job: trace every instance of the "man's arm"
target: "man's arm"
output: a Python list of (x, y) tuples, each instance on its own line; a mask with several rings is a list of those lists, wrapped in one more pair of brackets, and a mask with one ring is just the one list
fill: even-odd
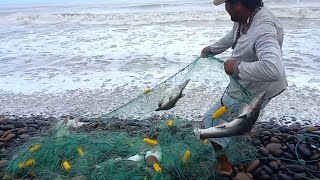
[(221, 53), (225, 51), (232, 46), (232, 45), (234, 41), (234, 34), (236, 27), (236, 23), (234, 23), (232, 30), (222, 38), (220, 40), (213, 44), (207, 47), (209, 51), (209, 55), (210, 54), (216, 55)]
[(255, 48), (259, 61), (251, 62), (236, 62), (233, 67), (233, 75), (238, 78), (242, 80), (251, 81), (268, 81), (270, 82), (279, 80), (281, 76), (283, 69), (283, 65), (281, 48), (279, 43), (277, 39), (277, 33), (274, 25), (270, 24), (265, 24), (258, 28), (261, 29), (267, 29), (267, 33), (266, 31), (258, 35), (255, 41)]

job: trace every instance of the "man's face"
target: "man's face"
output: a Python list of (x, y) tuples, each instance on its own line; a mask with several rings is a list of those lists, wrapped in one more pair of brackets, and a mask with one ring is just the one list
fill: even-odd
[(241, 4), (239, 3), (235, 4), (231, 4), (229, 0), (226, 0), (225, 4), (225, 8), (226, 10), (229, 14), (231, 16), (231, 20), (235, 22), (237, 22), (241, 21), (241, 15), (240, 17), (241, 11)]

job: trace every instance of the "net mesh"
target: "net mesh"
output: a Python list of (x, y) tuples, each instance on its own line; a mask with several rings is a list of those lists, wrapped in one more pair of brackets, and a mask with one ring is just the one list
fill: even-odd
[[(113, 118), (111, 117), (128, 118), (138, 118), (142, 119), (156, 115), (160, 114), (154, 111), (158, 108), (158, 103), (163, 97), (167, 98), (179, 92), (179, 85), (183, 84), (186, 80), (190, 79), (191, 83), (187, 85), (186, 90), (191, 89), (195, 89), (201, 87), (200, 89), (210, 89), (219, 92), (220, 96), (229, 83), (229, 79), (226, 75), (223, 69), (223, 61), (214, 57), (210, 56), (209, 58), (197, 58), (191, 63), (163, 82), (156, 86), (142, 93), (134, 99), (121, 106), (100, 118), (103, 121), (107, 121)], [(239, 100), (239, 102), (250, 102), (250, 92), (246, 91), (236, 80), (231, 77), (232, 80), (237, 83), (239, 87), (243, 92), (242, 96)], [(183, 98), (192, 98), (191, 96)], [(188, 101), (187, 99), (184, 101)]]
[[(160, 123), (151, 124), (146, 130), (133, 134), (121, 128), (104, 131), (97, 131), (87, 132), (79, 130), (72, 131), (60, 121), (55, 127), (55, 131), (51, 134), (31, 140), (16, 150), (7, 168), (8, 172), (15, 178), (36, 177), (42, 179), (68, 179), (72, 178), (109, 179), (214, 179), (215, 175), (214, 165), (216, 160), (216, 156), (209, 143), (200, 143), (192, 134), (193, 124), (177, 116), (163, 117)], [(116, 119), (141, 119), (156, 116), (155, 110), (158, 106), (158, 101), (164, 97), (179, 92), (178, 86), (190, 78), (193, 83), (189, 89), (200, 85), (205, 88), (220, 87), (222, 93), (229, 81), (223, 70), (223, 64), (221, 60), (211, 57), (207, 59), (199, 58), (162, 83), (155, 87), (149, 92), (143, 93), (134, 99), (102, 117), (89, 120), (101, 123), (112, 123)], [(237, 163), (250, 161), (256, 152), (254, 147), (249, 144), (243, 144), (238, 138), (233, 138), (229, 143), (229, 148), (227, 152), (232, 162)], [(162, 157), (157, 157), (158, 167), (154, 162), (150, 165), (146, 160), (150, 152), (160, 153)], [(145, 142), (144, 138), (157, 141), (157, 145), (151, 145)], [(240, 103), (250, 96), (246, 92)], [(131, 157), (140, 157), (140, 160), (127, 160)], [(173, 125), (168, 125), (170, 119)]]

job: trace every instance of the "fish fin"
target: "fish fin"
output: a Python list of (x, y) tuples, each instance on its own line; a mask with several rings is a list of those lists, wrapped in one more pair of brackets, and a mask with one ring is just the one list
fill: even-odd
[(244, 103), (239, 105), (241, 106), (242, 104), (243, 107), (238, 117), (242, 117), (246, 115), (250, 112), (250, 106), (248, 104)]
[(182, 91), (190, 81), (190, 79), (187, 80), (182, 84), (179, 86), (179, 90)]
[(198, 141), (199, 140), (201, 139), (201, 130), (197, 127), (195, 127), (193, 131), (194, 134)]
[(158, 103), (158, 107), (162, 107), (161, 106), (165, 97), (164, 95), (163, 97)]
[(171, 100), (173, 96), (171, 96), (170, 95), (169, 100)]

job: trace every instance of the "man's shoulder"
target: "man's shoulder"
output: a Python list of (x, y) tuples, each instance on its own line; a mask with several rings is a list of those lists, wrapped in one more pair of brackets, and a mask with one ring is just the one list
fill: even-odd
[(256, 27), (268, 25), (272, 25), (273, 26), (277, 29), (283, 29), (282, 24), (279, 18), (278, 18), (273, 14), (269, 8), (265, 7), (263, 7), (256, 15), (255, 20), (256, 18), (255, 25)]

